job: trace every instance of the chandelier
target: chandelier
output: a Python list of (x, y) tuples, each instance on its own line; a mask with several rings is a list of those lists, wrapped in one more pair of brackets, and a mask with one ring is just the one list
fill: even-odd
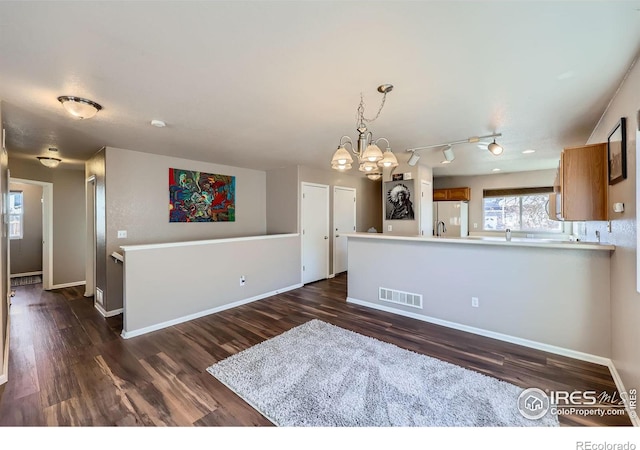
[[(389, 141), (383, 137), (374, 139), (372, 132), (367, 129), (366, 123), (371, 123), (378, 118), (385, 104), (386, 96), (394, 87), (390, 84), (383, 84), (378, 87), (378, 91), (384, 95), (381, 104), (375, 117), (368, 119), (364, 117), (364, 103), (362, 95), (357, 111), (357, 116), (356, 129), (359, 134), (356, 148), (349, 136), (343, 136), (340, 140), (339, 145), (332, 158), (331, 165), (332, 169), (343, 171), (350, 170), (354, 161), (351, 153), (357, 156), (359, 170), (365, 173), (368, 178), (372, 180), (377, 180), (381, 178), (383, 168), (393, 168), (398, 166), (398, 162), (396, 157), (391, 150)], [(386, 149), (384, 154), (377, 144), (380, 140), (386, 142)], [(345, 148), (348, 143), (350, 147), (351, 152)]]

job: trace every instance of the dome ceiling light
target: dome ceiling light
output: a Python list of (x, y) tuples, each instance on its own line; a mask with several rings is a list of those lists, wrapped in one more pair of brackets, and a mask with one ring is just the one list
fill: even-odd
[(37, 157), (41, 164), (49, 168), (56, 168), (62, 160), (52, 155), (57, 155), (58, 149), (56, 148), (51, 147), (50, 149), (49, 147), (49, 154), (53, 156), (41, 156)]
[(73, 96), (60, 96), (58, 99), (67, 112), (73, 116), (80, 119), (87, 119), (96, 115), (102, 108), (102, 106), (91, 100)]

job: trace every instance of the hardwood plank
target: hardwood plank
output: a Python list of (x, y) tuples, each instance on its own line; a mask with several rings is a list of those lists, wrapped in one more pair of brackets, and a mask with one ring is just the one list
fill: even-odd
[[(607, 367), (528, 348), (356, 305), (346, 303), (347, 275), (343, 274), (331, 279), (314, 283), (252, 303), (126, 340), (121, 337), (122, 315), (105, 318), (94, 308), (92, 298), (85, 298), (83, 286), (43, 292), (40, 285), (17, 287), (11, 306), (9, 381), (0, 391), (0, 426), (274, 426), (268, 420), (206, 371), (207, 366), (313, 319), (318, 319), (410, 350), (446, 361), (524, 387), (537, 387), (544, 390), (591, 390), (614, 393), (615, 386)], [(560, 416), (561, 426), (630, 426), (628, 416), (584, 416)]]

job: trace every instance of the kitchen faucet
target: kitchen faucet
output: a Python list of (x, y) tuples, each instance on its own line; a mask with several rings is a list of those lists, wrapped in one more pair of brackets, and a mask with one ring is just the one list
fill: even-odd
[[(446, 233), (446, 227), (444, 221), (438, 221), (436, 227), (436, 236), (440, 236), (445, 233)], [(440, 231), (440, 227), (442, 226), (442, 231)]]

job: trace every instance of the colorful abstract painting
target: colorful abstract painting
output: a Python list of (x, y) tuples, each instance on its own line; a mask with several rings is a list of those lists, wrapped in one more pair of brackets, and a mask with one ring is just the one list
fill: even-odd
[(235, 222), (235, 176), (212, 174), (202, 172), (169, 168), (170, 222)]

